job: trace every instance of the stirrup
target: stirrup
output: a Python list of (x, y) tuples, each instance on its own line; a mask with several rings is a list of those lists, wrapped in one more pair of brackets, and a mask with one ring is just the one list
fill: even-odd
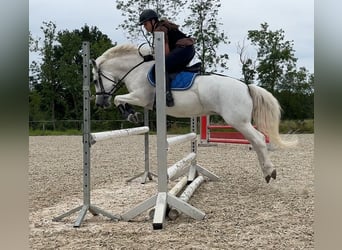
[(169, 108), (170, 107), (174, 106), (174, 102), (172, 94), (169, 90), (167, 93), (166, 91), (166, 104)]

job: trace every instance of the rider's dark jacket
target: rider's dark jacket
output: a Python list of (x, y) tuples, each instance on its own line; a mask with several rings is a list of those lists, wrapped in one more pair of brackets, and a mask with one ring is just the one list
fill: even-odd
[(195, 40), (192, 38), (187, 36), (179, 30), (178, 25), (165, 20), (161, 20), (156, 23), (154, 27), (154, 31), (160, 31), (164, 32), (165, 43), (168, 43), (170, 52), (167, 56), (166, 54), (165, 63), (166, 71), (170, 73), (174, 72), (179, 71), (189, 64), (193, 58), (195, 54), (194, 44)]

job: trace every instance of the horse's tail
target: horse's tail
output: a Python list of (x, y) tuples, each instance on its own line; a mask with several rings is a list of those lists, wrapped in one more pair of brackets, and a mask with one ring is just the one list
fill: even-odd
[(297, 144), (297, 140), (288, 142), (283, 140), (282, 139), (279, 134), (279, 126), (281, 114), (281, 108), (279, 103), (275, 97), (271, 93), (264, 89), (254, 84), (248, 85), (249, 89), (253, 102), (253, 110), (252, 115), (253, 121), (258, 130), (265, 134), (269, 137), (271, 142), (281, 147), (288, 147), (293, 146)]

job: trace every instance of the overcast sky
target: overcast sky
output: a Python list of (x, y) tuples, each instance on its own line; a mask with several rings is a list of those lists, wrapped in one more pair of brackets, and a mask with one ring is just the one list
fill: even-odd
[[(220, 27), (228, 37), (230, 44), (219, 49), (228, 53), (230, 57), (229, 64), (229, 70), (224, 72), (229, 75), (237, 78), (241, 78), (241, 66), (238, 55), (236, 51), (238, 42), (241, 43), (246, 38), (248, 30), (259, 30), (261, 23), (268, 22), (270, 30), (275, 31), (281, 29), (285, 31), (285, 40), (294, 41), (295, 58), (298, 58), (297, 67), (305, 66), (312, 73), (314, 73), (314, 0), (224, 0), (219, 11), (219, 21), (224, 24)], [(116, 29), (123, 20), (120, 11), (116, 10), (114, 0), (103, 0), (99, 1), (91, 0), (29, 0), (29, 28), (34, 38), (43, 37), (40, 27), (41, 27), (44, 21), (53, 21), (57, 26), (57, 31), (68, 29), (70, 31), (81, 28), (86, 24), (90, 26), (96, 26), (103, 33), (109, 36), (112, 41), (120, 44), (129, 42), (126, 38), (123, 31)], [(249, 53), (252, 57), (254, 53), (253, 47), (249, 46), (250, 50)], [(35, 57), (31, 55), (30, 60)], [(141, 42), (137, 40), (137, 45)]]

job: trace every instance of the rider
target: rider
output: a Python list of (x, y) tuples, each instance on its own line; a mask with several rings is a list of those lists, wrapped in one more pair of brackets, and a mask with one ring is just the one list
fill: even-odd
[(195, 55), (195, 51), (194, 46), (195, 40), (187, 36), (179, 30), (179, 26), (169, 21), (165, 20), (159, 20), (158, 15), (155, 11), (150, 9), (145, 9), (140, 15), (139, 20), (139, 24), (144, 26), (147, 32), (154, 34), (154, 32), (159, 31), (164, 32), (165, 44), (165, 60), (166, 82), (166, 105), (170, 107), (174, 106), (174, 102), (171, 90), (170, 82), (169, 73), (175, 73), (181, 71), (184, 67), (188, 65)]

